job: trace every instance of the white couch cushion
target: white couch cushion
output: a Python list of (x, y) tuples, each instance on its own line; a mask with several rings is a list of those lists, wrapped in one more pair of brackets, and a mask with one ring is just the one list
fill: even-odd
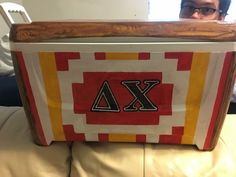
[(138, 177), (163, 177), (161, 176), (170, 177), (168, 176), (184, 177), (188, 176), (199, 177), (205, 176), (212, 177), (222, 177), (220, 176), (229, 177), (236, 176), (236, 144), (234, 138), (233, 138), (236, 133), (235, 124), (236, 126), (236, 115), (227, 115), (221, 134), (220, 138), (216, 147), (213, 151), (199, 151), (195, 146), (171, 145), (145, 144), (145, 145), (140, 144), (122, 143), (106, 143), (102, 144), (96, 143), (74, 143), (72, 150), (73, 158), (71, 176), (75, 177), (79, 176), (84, 177)]
[(53, 177), (66, 177), (69, 175), (70, 167), (70, 150), (67, 143), (56, 142), (51, 145), (47, 147), (39, 146), (35, 144), (32, 139), (31, 132), (30, 128), (25, 115), (23, 108), (11, 107), (0, 107), (0, 177), (44, 177), (48, 176)]

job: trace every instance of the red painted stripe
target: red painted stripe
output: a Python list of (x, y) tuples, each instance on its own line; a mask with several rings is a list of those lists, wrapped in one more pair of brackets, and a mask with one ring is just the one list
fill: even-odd
[(78, 52), (55, 52), (55, 55), (56, 67), (58, 71), (68, 71), (69, 67), (68, 61), (71, 60), (79, 60), (80, 58), (80, 53)]
[(211, 119), (210, 126), (209, 125), (207, 136), (204, 145), (204, 149), (209, 149), (212, 140), (213, 132), (220, 108), (222, 101), (224, 92), (226, 85), (226, 79), (228, 75), (228, 71), (230, 67), (230, 62), (232, 58), (232, 53), (230, 52), (228, 52), (225, 57), (224, 65), (223, 68), (219, 84), (218, 89), (216, 100), (214, 105), (213, 112)]
[(22, 75), (25, 87), (26, 87), (26, 92), (27, 96), (29, 99), (31, 110), (33, 114), (33, 118), (34, 118), (39, 135), (40, 140), (43, 145), (48, 145), (46, 141), (44, 133), (42, 127), (39, 115), (37, 109), (35, 101), (32, 90), (29, 79), (27, 70), (26, 69), (22, 52), (16, 52), (18, 63), (19, 61), (19, 65), (21, 68)]
[(136, 142), (145, 143), (146, 141), (146, 135), (136, 135)]
[(148, 52), (140, 52), (138, 56), (138, 59), (141, 60), (149, 60), (150, 58), (150, 53)]
[(178, 127), (172, 127), (172, 135), (160, 135), (159, 138), (159, 143), (170, 144), (181, 144), (182, 136), (184, 133), (184, 127), (180, 126)]
[(73, 125), (63, 125), (63, 127), (65, 135), (67, 141), (85, 141), (85, 134), (83, 133), (76, 133), (75, 134)]
[(184, 133), (184, 127), (180, 126), (178, 127), (172, 127), (172, 134), (175, 135), (183, 135)]
[(159, 138), (159, 143), (164, 144), (181, 144), (181, 142), (182, 136), (180, 135), (160, 135)]
[(95, 52), (94, 56), (95, 54), (95, 59), (98, 60), (105, 60), (106, 58), (106, 53), (104, 52)]
[(107, 134), (98, 134), (98, 140), (101, 142), (108, 142), (109, 140), (109, 135)]
[(168, 59), (176, 59), (178, 60), (177, 69), (179, 71), (189, 71), (191, 68), (192, 63), (192, 59), (193, 53), (191, 52), (166, 52), (165, 54), (165, 58)]

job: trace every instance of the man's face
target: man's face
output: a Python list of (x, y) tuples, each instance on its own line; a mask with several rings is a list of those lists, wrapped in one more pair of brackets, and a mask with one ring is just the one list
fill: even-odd
[(219, 0), (182, 0), (182, 4), (181, 9), (179, 16), (181, 18), (199, 19), (208, 20), (224, 20), (224, 15), (223, 17), (220, 13), (219, 4)]

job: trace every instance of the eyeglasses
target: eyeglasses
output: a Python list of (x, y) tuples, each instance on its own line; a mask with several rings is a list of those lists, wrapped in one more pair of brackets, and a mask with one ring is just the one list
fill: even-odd
[(219, 12), (221, 15), (222, 11), (223, 10), (219, 10), (211, 7), (196, 7), (189, 5), (184, 5), (182, 6), (181, 7), (180, 16), (183, 17), (191, 17), (195, 12), (199, 12), (197, 13), (201, 16), (205, 16), (205, 17), (213, 15), (215, 12)]

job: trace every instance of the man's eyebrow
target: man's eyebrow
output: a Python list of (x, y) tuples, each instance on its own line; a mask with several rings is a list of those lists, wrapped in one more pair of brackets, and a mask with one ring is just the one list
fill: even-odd
[(205, 3), (203, 4), (205, 5), (214, 5), (214, 3), (207, 2)]
[[(182, 1), (181, 5), (182, 7), (182, 5), (188, 3), (186, 4), (191, 4), (198, 5), (196, 2), (189, 0), (185, 1)], [(201, 6), (212, 6), (210, 7), (214, 6), (215, 7), (214, 3), (208, 2), (204, 2), (206, 3), (201, 4)]]
[(189, 0), (183, 0), (181, 4), (182, 7), (182, 5), (187, 3), (188, 4), (197, 4), (193, 1)]
[(195, 1), (193, 0), (183, 0), (182, 3), (187, 3), (187, 2), (191, 3), (195, 3)]

